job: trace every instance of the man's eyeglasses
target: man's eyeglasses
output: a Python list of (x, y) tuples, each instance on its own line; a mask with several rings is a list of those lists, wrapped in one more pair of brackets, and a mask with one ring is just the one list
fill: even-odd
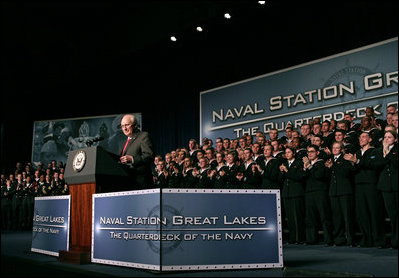
[(131, 124), (125, 124), (120, 126), (122, 127), (120, 128), (127, 128), (133, 125)]

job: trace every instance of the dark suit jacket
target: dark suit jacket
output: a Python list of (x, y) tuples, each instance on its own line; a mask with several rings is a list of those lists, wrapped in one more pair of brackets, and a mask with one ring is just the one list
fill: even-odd
[(239, 188), (239, 182), (237, 178), (236, 179), (237, 174), (239, 171), (239, 167), (235, 164), (231, 167), (226, 166), (226, 173), (224, 177), (224, 178), (226, 182), (226, 188)]
[[(153, 148), (152, 142), (148, 133), (149, 132), (137, 132), (133, 134), (133, 135), (127, 146), (125, 151), (125, 155), (131, 155), (133, 158), (133, 164), (129, 168), (129, 172), (131, 176), (134, 181), (134, 188), (137, 189), (149, 188), (153, 187), (152, 175), (151, 168), (151, 164), (153, 161), (153, 156), (154, 156), (152, 148)], [(121, 155), (125, 144), (125, 141), (120, 148), (119, 152)]]
[(301, 197), (305, 196), (304, 183), (305, 173), (303, 169), (303, 165), (302, 161), (296, 159), (289, 168), (287, 160), (282, 163), (288, 168), (288, 173), (280, 172), (280, 180), (282, 180), (283, 186), (282, 195), (284, 198)]
[(198, 180), (192, 175), (193, 169), (190, 169), (183, 173), (181, 183), (181, 187), (184, 188), (196, 188), (198, 184)]
[(262, 183), (261, 188), (264, 189), (280, 189), (279, 179), (279, 172), (280, 174), (279, 167), (281, 162), (277, 159), (276, 158), (272, 158), (268, 163), (266, 166), (266, 160), (263, 161), (263, 165), (261, 165), (262, 170), (263, 170), (261, 174), (262, 179)]
[(328, 188), (326, 168), (322, 159), (320, 159), (315, 162), (312, 167), (309, 168), (305, 171), (306, 175), (305, 184), (306, 184), (305, 188), (305, 192), (323, 191), (327, 192)]
[(199, 179), (198, 182), (198, 188), (204, 188), (209, 189), (214, 187), (214, 180), (209, 178), (208, 174), (208, 170), (210, 170), (210, 168), (206, 169), (201, 173), (200, 171), (200, 174), (196, 177)]
[[(216, 166), (217, 173), (214, 185), (214, 188), (220, 189), (222, 188), (226, 188), (226, 179), (227, 171), (229, 171), (229, 168), (227, 166), (223, 166), (218, 170)], [(225, 173), (225, 175), (221, 176), (220, 173), (222, 171), (226, 172)]]
[(384, 159), (382, 152), (382, 147), (378, 151), (378, 160), (379, 166), (383, 169), (380, 173), (377, 188), (382, 191), (387, 192), (398, 192), (398, 146), (396, 142), (394, 146), (390, 151)]
[(241, 189), (259, 189), (262, 182), (260, 174), (257, 170), (254, 174), (252, 171), (252, 166), (256, 164), (255, 162), (252, 162), (246, 169), (244, 164), (241, 164), (237, 171), (243, 173), (244, 177), (241, 181), (238, 181), (238, 187)]
[(327, 175), (329, 179), (329, 196), (336, 196), (349, 195), (353, 194), (353, 187), (352, 178), (354, 174), (354, 167), (351, 162), (344, 159), (344, 155), (342, 153), (340, 156), (330, 169), (327, 169)]
[(356, 153), (357, 158), (360, 162), (355, 164), (356, 173), (355, 174), (355, 185), (366, 184), (372, 185), (372, 187), (376, 186), (379, 177), (378, 160), (377, 151), (374, 147), (370, 147), (362, 156), (360, 149)]

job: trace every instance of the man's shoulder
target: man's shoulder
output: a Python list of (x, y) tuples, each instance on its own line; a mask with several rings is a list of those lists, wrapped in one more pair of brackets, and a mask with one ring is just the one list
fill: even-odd
[(135, 137), (136, 137), (136, 139), (138, 138), (149, 137), (149, 133), (145, 131), (140, 131), (136, 133), (132, 136)]

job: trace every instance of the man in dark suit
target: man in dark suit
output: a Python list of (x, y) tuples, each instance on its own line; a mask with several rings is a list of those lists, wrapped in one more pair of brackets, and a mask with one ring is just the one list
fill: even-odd
[(127, 166), (129, 174), (133, 180), (132, 189), (141, 189), (153, 187), (151, 168), (151, 164), (153, 160), (152, 142), (148, 133), (139, 130), (137, 120), (134, 115), (128, 114), (123, 117), (121, 121), (121, 126), (123, 133), (127, 136), (127, 140), (120, 148), (120, 162)]

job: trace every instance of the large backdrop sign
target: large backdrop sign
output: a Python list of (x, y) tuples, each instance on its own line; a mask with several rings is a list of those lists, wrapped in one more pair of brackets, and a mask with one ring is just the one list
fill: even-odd
[[(69, 151), (88, 147), (90, 143), (93, 146), (101, 146), (106, 150), (113, 153), (117, 153), (119, 146), (126, 140), (126, 136), (122, 132), (120, 124), (124, 114), (119, 114), (115, 115), (110, 115), (81, 118), (63, 119), (44, 121), (34, 121), (32, 155), (32, 162), (37, 165), (41, 161), (45, 165), (53, 160), (67, 162), (67, 155)], [(137, 119), (139, 127), (141, 129), (141, 113), (133, 113)]]
[(200, 139), (206, 137), (214, 140), (218, 137), (227, 138), (236, 138), (246, 134), (255, 135), (256, 131), (268, 132), (272, 127), (283, 131), (288, 123), (292, 123), (296, 128), (312, 119), (318, 117), (322, 120), (342, 120), (345, 112), (351, 112), (357, 118), (364, 116), (366, 107), (370, 106), (374, 107), (377, 117), (385, 118), (386, 108), (389, 104), (398, 104), (398, 42), (397, 37), (389, 40), (296, 66), (203, 92), (200, 97)]
[(252, 190), (168, 189), (146, 190), (99, 194), (93, 194), (92, 262), (164, 271), (228, 269), (265, 268), (283, 268), (280, 198), (280, 190)]

